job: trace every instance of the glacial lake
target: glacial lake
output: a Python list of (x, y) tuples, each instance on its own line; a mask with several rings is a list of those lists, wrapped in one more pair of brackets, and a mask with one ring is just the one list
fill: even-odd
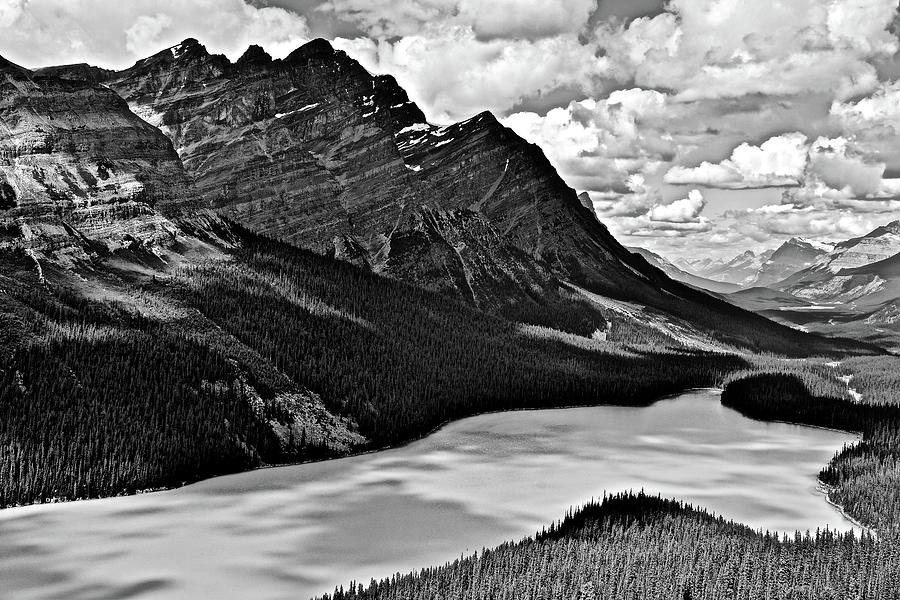
[(829, 527), (844, 530), (853, 528), (817, 489), (817, 473), (843, 444), (855, 441), (854, 436), (833, 431), (749, 420), (720, 404), (718, 391), (692, 391), (644, 408), (602, 407), (489, 414), (455, 422), (426, 438), (400, 448), (333, 461), (261, 470), (213, 479), (175, 490), (127, 497), (0, 510), (0, 598), (85, 600), (140, 599), (303, 600), (355, 579), (362, 582), (443, 562), (505, 541), (519, 539), (564, 516), (566, 510), (609, 492), (634, 489), (680, 498), (757, 528), (783, 532)]

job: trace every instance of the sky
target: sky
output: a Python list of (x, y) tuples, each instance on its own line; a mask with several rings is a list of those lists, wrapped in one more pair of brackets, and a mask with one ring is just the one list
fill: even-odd
[(370, 0), (0, 0), (0, 55), (26, 67), (81, 62), (119, 69), (189, 36), (235, 59), (253, 42), (279, 58), (310, 39), (322, 36), (360, 61), (371, 72), (393, 74), (434, 123), (448, 123), (489, 109), (525, 139), (539, 144), (565, 180), (578, 191), (588, 191), (599, 219), (626, 245), (643, 246), (671, 258), (729, 257), (749, 249), (761, 251), (796, 235), (829, 242), (854, 237), (900, 217), (900, 18), (896, 0)]

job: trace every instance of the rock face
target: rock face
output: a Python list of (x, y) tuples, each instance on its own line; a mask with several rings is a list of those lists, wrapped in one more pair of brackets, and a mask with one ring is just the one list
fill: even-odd
[(881, 291), (884, 287), (884, 276), (878, 269), (866, 268), (892, 258), (900, 252), (900, 221), (894, 221), (863, 236), (845, 241), (835, 245), (832, 251), (824, 254), (809, 267), (776, 284), (777, 289), (814, 302), (850, 302)]
[(189, 181), (169, 140), (155, 128), (135, 116), (115, 92), (99, 85), (33, 73), (0, 58), (0, 246), (66, 254), (83, 252), (87, 248), (111, 250), (138, 243), (150, 246), (170, 243), (176, 229), (164, 215), (177, 213), (189, 198)]
[(748, 250), (725, 262), (710, 262), (702, 269), (694, 267), (693, 272), (708, 279), (733, 284), (744, 287), (753, 285), (757, 279), (762, 268), (775, 252), (774, 250), (768, 250), (757, 254), (750, 250)]
[[(482, 287), (477, 281), (463, 281), (468, 273), (483, 272), (484, 253), (475, 257), (474, 246), (497, 249), (494, 258), (522, 253), (532, 264), (527, 268), (500, 260), (492, 270), (540, 270), (539, 286), (555, 275), (596, 287), (639, 295), (648, 293), (647, 281), (668, 280), (654, 270), (635, 276), (647, 263), (635, 262), (555, 173), (539, 148), (522, 140), (487, 113), (448, 127), (433, 126), (391, 77), (370, 75), (355, 61), (323, 40), (312, 41), (281, 60), (273, 60), (259, 47), (251, 47), (236, 63), (209, 53), (195, 40), (189, 39), (110, 77), (106, 83), (121, 94), (136, 113), (168, 134), (193, 178), (203, 205), (216, 209), (257, 231), (301, 246), (366, 265), (379, 272), (423, 279), (427, 270), (433, 288), (455, 288), (462, 297)], [(429, 255), (448, 268), (410, 268), (406, 251), (422, 254), (424, 241), (434, 246)], [(464, 231), (458, 227), (478, 222), (478, 226)]]
[(869, 340), (882, 346), (894, 348), (900, 347), (900, 274), (897, 267), (900, 261), (900, 222), (895, 221), (872, 231), (866, 235), (836, 244), (829, 252), (821, 252), (811, 264), (783, 279), (770, 284), (771, 289), (761, 287), (730, 295), (730, 300), (745, 308), (757, 311), (774, 319), (803, 327), (811, 331)]

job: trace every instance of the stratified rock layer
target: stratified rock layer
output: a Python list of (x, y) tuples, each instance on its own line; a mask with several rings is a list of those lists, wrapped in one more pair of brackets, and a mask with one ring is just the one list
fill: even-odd
[[(452, 288), (461, 296), (480, 302), (478, 291), (526, 278), (528, 285), (544, 286), (556, 275), (621, 291), (624, 279), (634, 279), (629, 256), (557, 175), (538, 147), (525, 142), (487, 112), (450, 127), (434, 127), (391, 77), (369, 75), (358, 63), (320, 39), (303, 46), (283, 60), (273, 60), (261, 49), (253, 46), (235, 63), (208, 53), (196, 40), (187, 40), (114, 75), (107, 83), (127, 100), (134, 111), (169, 135), (194, 180), (204, 205), (220, 210), (252, 230), (440, 289)], [(441, 267), (413, 266), (407, 250), (424, 257), (424, 243), (434, 246), (425, 253)]]
[(35, 74), (0, 58), (0, 236), (0, 245), (60, 253), (91, 247), (110, 250), (137, 243), (150, 246), (170, 243), (177, 230), (164, 215), (177, 213), (190, 196), (188, 179), (169, 140), (156, 129), (135, 116), (115, 91), (85, 82)]

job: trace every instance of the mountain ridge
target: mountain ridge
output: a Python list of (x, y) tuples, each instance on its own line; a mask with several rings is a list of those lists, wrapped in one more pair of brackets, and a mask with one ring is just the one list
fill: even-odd
[[(532, 305), (536, 288), (555, 297), (556, 279), (569, 280), (596, 293), (643, 303), (682, 319), (708, 319), (707, 329), (735, 344), (759, 346), (758, 328), (777, 336), (769, 321), (756, 321), (752, 328), (730, 323), (753, 318), (712, 297), (676, 282), (621, 246), (557, 174), (539, 147), (524, 141), (487, 112), (444, 127), (432, 125), (391, 76), (372, 76), (349, 56), (323, 40), (312, 40), (280, 60), (269, 58), (261, 48), (250, 48), (236, 63), (209, 53), (195, 40), (187, 40), (111, 76), (106, 83), (121, 94), (137, 113), (155, 120), (174, 143), (204, 202), (255, 231), (322, 253), (368, 265), (373, 271), (472, 299), (477, 306)], [(483, 248), (508, 247), (501, 253), (473, 251), (479, 244), (456, 247), (471, 233), (431, 228), (429, 235), (412, 234), (428, 220), (427, 211), (446, 214), (445, 225), (479, 222)], [(466, 274), (512, 272), (534, 274), (510, 286), (508, 278), (482, 284), (468, 280)], [(409, 269), (422, 255), (437, 261), (432, 269)], [(484, 290), (484, 297), (472, 296), (472, 290)], [(417, 235), (417, 244), (397, 243), (407, 241)]]

